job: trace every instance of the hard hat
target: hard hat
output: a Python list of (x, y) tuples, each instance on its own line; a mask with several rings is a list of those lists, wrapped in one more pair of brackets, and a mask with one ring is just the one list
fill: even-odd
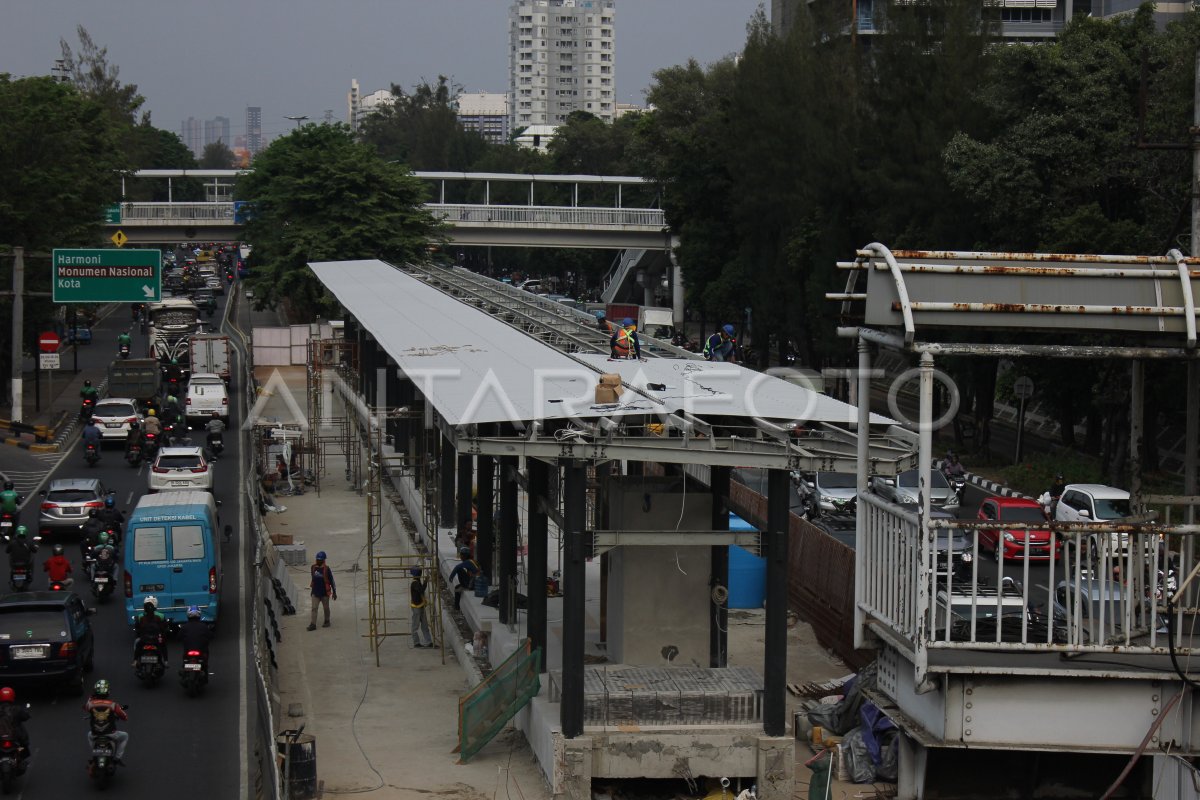
[(633, 325), (634, 323), (632, 319), (627, 317), (623, 319), (623, 325), (627, 327)]
[(326, 560), (327, 556), (326, 551), (318, 551), (315, 557), (317, 561), (322, 561)]
[(599, 310), (595, 312), (595, 316), (600, 319), (606, 318), (606, 312), (603, 310)]
[(465, 559), (470, 558), (470, 549), (467, 547), (463, 547), (459, 549), (459, 554), (461, 558)]
[(734, 333), (734, 329), (732, 325), (727, 324), (723, 326), (723, 332), (731, 337)]

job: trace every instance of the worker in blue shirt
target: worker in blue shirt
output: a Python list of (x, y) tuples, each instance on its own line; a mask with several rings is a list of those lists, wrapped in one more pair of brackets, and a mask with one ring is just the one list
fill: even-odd
[(703, 355), (706, 360), (717, 362), (735, 362), (736, 342), (733, 335), (735, 330), (731, 324), (725, 324), (722, 329), (708, 338), (703, 349)]
[(610, 358), (615, 359), (641, 359), (640, 344), (635, 325), (631, 318), (625, 318), (621, 326), (614, 331), (610, 339)]

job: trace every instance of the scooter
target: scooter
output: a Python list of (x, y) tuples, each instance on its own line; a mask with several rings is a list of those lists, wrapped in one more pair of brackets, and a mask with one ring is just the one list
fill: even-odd
[(98, 445), (94, 443), (88, 443), (85, 447), (84, 457), (86, 462), (90, 467), (94, 467), (98, 461), (100, 457)]
[(18, 740), (12, 735), (5, 734), (0, 736), (0, 787), (5, 795), (12, 791), (16, 778), (25, 773), (28, 761), (28, 754), (23, 751)]
[(80, 419), (86, 421), (91, 419), (93, 410), (95, 405), (95, 400), (89, 397), (82, 400), (80, 412)]
[(114, 566), (110, 558), (96, 563), (92, 579), (92, 594), (98, 602), (103, 603), (112, 595), (114, 588)]
[(122, 343), (119, 347), (118, 353), (120, 358), (124, 359), (128, 359), (130, 354), (130, 345)]
[(148, 432), (144, 434), (144, 452), (143, 457), (148, 460), (153, 459), (159, 446), (159, 434)]
[(187, 650), (184, 655), (180, 676), (181, 685), (189, 697), (195, 697), (201, 692), (208, 681), (207, 667), (205, 658), (199, 650)]
[(212, 457), (211, 460), (216, 461), (223, 452), (223, 436), (220, 434), (213, 434), (208, 437), (208, 448)]
[(165, 670), (162, 650), (158, 642), (144, 638), (138, 643), (135, 671), (135, 676), (147, 686), (152, 686), (163, 677)]
[(126, 455), (126, 459), (130, 466), (136, 469), (140, 466), (142, 459), (142, 446), (139, 444), (133, 444), (128, 449)]
[[(88, 763), (88, 773), (99, 789), (106, 788), (116, 771), (116, 742), (109, 734), (92, 734), (92, 755)], [(122, 710), (127, 710), (130, 706), (122, 705)]]
[(9, 540), (15, 528), (16, 522), (16, 518), (15, 514), (5, 512), (0, 514), (0, 537), (6, 542)]
[(10, 569), (10, 585), (14, 593), (28, 591), (32, 581), (32, 573), (30, 564), (13, 564)]

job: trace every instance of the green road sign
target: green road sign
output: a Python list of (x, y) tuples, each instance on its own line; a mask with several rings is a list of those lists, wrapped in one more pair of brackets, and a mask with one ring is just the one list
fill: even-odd
[(106, 207), (105, 214), (105, 220), (106, 224), (120, 224), (122, 220), (120, 204), (113, 204)]
[(53, 249), (53, 303), (158, 302), (161, 298), (161, 250), (104, 249)]

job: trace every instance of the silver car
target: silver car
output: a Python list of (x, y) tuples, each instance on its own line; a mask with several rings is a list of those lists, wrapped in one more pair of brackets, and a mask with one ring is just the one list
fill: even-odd
[(90, 511), (102, 508), (107, 491), (100, 480), (92, 478), (83, 479), (60, 479), (52, 481), (47, 489), (41, 492), (42, 499), (39, 518), (39, 534), (44, 536), (54, 530), (65, 531), (70, 530), (79, 531), (87, 520)]
[[(919, 492), (919, 472), (915, 470), (908, 470), (894, 477), (874, 476), (870, 479), (869, 488), (880, 497), (893, 503), (902, 504), (917, 503)], [(930, 497), (931, 508), (943, 509), (950, 512), (956, 512), (960, 504), (959, 497), (940, 471), (931, 470), (930, 477), (931, 484)]]
[(825, 514), (839, 513), (853, 514), (855, 510), (856, 488), (856, 477), (853, 473), (831, 472), (818, 472), (795, 476), (796, 489), (810, 519)]

